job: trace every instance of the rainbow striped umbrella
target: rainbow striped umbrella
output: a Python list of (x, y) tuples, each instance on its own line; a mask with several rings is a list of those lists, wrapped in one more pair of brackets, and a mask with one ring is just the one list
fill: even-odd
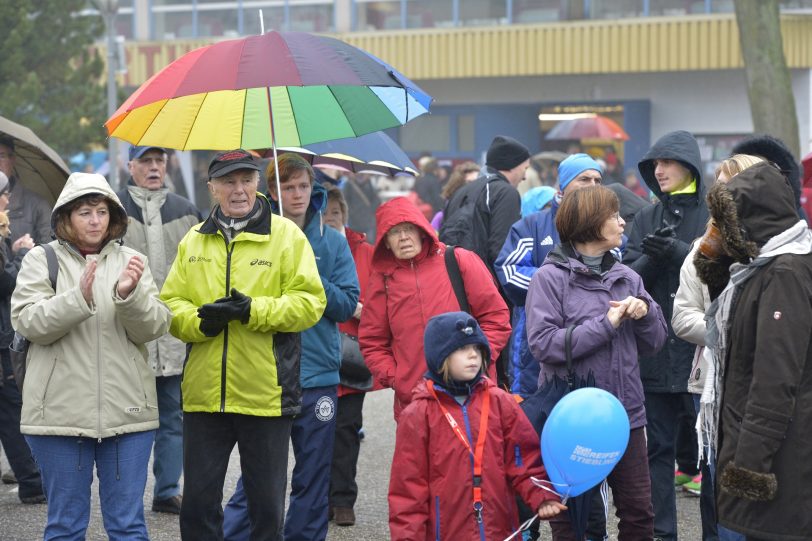
[(239, 148), (262, 149), (282, 147), (300, 147), (319, 142), (357, 136), (401, 125), (427, 112), (433, 99), (392, 67), (370, 54), (337, 39), (305, 33), (272, 31), (261, 35), (219, 42), (190, 52), (165, 67), (138, 88), (105, 124), (110, 135), (137, 145), (151, 145), (184, 150), (195, 149), (222, 150)]

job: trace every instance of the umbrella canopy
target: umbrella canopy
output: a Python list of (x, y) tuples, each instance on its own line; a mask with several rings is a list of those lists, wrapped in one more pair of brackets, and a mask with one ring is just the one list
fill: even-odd
[(569, 156), (567, 153), (553, 150), (554, 151), (543, 151), (536, 154), (531, 157), (535, 161), (546, 161), (561, 162)]
[[(386, 134), (382, 132), (375, 132), (354, 138), (347, 138), (311, 144), (303, 148), (291, 147), (283, 147), (278, 149), (279, 153), (288, 152), (296, 152), (307, 159), (315, 166), (328, 166), (336, 167), (357, 173), (370, 173), (383, 174), (391, 177), (399, 174), (418, 175), (418, 171), (414, 164), (402, 149)], [(272, 157), (271, 153), (266, 153), (266, 157)]]
[(70, 173), (69, 168), (58, 154), (46, 144), (30, 129), (0, 116), (0, 143), (4, 139), (13, 142), (15, 157), (15, 169), (18, 180), (27, 188), (43, 196), (49, 203), (53, 204), (62, 190)]
[(318, 142), (357, 136), (401, 125), (427, 112), (432, 98), (388, 64), (366, 52), (334, 38), (299, 32), (272, 32), (261, 35), (219, 42), (190, 52), (170, 64), (135, 91), (105, 124), (110, 135), (138, 145), (153, 145), (185, 150), (190, 149), (226, 150), (235, 148), (262, 149), (277, 147), (301, 147)]
[(621, 140), (625, 141), (629, 139), (628, 134), (613, 120), (604, 116), (596, 115), (588, 117), (564, 120), (555, 125), (551, 131), (546, 135), (545, 139), (550, 140), (597, 139), (616, 140)]

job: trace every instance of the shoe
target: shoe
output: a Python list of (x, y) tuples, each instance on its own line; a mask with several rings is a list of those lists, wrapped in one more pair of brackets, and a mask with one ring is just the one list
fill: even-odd
[(13, 484), (17, 484), (17, 480), (16, 477), (12, 471), (8, 471), (4, 473), (3, 473), (1, 478), (3, 484), (7, 484), (8, 485)]
[(683, 490), (694, 496), (701, 496), (701, 484), (702, 478), (701, 473), (690, 480), (690, 481), (682, 485)]
[(675, 471), (674, 484), (677, 487), (682, 486), (691, 481), (693, 477), (689, 474), (684, 473), (678, 470)]
[(30, 496), (20, 497), (20, 501), (24, 504), (39, 504), (46, 503), (46, 498), (44, 494), (40, 492), (41, 493)]
[(358, 430), (359, 441), (360, 440), (364, 440), (365, 438), (365, 432), (363, 427)]
[(182, 499), (182, 495), (177, 495), (175, 496), (161, 500), (153, 500), (152, 509), (153, 512), (176, 514), (180, 514)]
[(334, 510), (335, 524), (339, 526), (353, 526), (355, 523), (355, 516), (353, 508), (336, 507)]

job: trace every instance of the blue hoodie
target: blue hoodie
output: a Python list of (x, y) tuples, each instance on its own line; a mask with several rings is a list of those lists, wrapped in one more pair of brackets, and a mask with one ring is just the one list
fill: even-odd
[[(339, 383), (339, 371), (341, 360), (341, 342), (337, 324), (349, 320), (354, 312), (360, 295), (360, 290), (353, 258), (346, 239), (338, 231), (322, 223), (322, 215), (327, 203), (327, 191), (321, 184), (314, 182), (304, 230), (314, 252), (318, 269), (326, 295), (327, 303), (323, 316), (316, 325), (302, 332), (301, 381), (302, 388), (310, 388), (334, 385)], [(278, 214), (278, 204), (273, 202), (274, 212)]]

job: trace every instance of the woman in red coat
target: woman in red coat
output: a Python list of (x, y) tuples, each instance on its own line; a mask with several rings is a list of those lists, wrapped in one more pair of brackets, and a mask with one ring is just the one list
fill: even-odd
[(389, 489), (390, 532), (392, 541), (452, 540), (472, 541), (503, 540), (519, 527), (514, 489), (542, 519), (548, 519), (566, 509), (552, 491), (541, 461), (539, 441), (530, 423), (512, 396), (498, 388), (482, 374), (489, 363), (489, 344), (475, 319), (465, 312), (452, 312), (432, 317), (425, 330), (426, 378), (416, 389), (413, 402), (403, 410), (397, 432), (395, 451)]
[[(372, 261), (372, 271), (367, 285), (359, 338), (362, 354), (377, 383), (395, 390), (394, 412), (396, 421), (400, 412), (412, 399), (412, 390), (420, 382), (425, 371), (423, 336), (425, 327), (431, 317), (441, 313), (461, 310), (446, 268), (444, 257), (446, 248), (421, 212), (407, 199), (399, 196), (379, 207), (376, 213), (377, 238)], [(477, 255), (470, 251), (457, 248), (454, 252), (458, 264), (471, 314), (478, 320), (490, 344), (492, 358), (496, 358), (507, 343), (511, 330), (508, 310), (498, 291), (491, 274)], [(495, 370), (491, 365), (488, 375), (495, 376)]]

